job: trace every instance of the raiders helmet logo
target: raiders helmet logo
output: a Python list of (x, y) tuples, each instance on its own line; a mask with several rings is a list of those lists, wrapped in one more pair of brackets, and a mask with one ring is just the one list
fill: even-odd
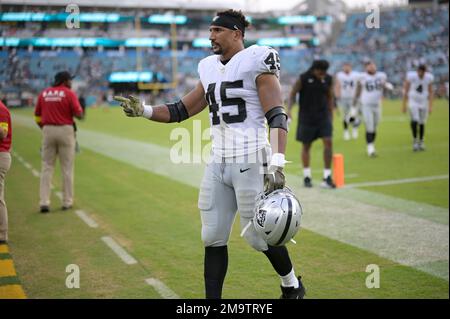
[(266, 217), (266, 210), (261, 209), (256, 212), (256, 221), (259, 226), (264, 227), (264, 225)]

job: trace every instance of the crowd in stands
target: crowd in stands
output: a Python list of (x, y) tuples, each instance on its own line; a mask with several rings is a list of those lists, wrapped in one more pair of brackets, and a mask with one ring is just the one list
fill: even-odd
[[(405, 73), (420, 63), (428, 65), (435, 76), (436, 89), (448, 81), (449, 31), (448, 6), (398, 9), (381, 12), (379, 29), (368, 29), (365, 24), (367, 13), (357, 13), (348, 15), (340, 33), (332, 46), (324, 47), (278, 48), (282, 63), (282, 86), (286, 93), (300, 73), (305, 71), (315, 58), (325, 58), (330, 61), (331, 73), (338, 71), (344, 62), (351, 62), (356, 70), (362, 70), (364, 59), (372, 59), (377, 63), (379, 70), (386, 72), (389, 81), (395, 85), (397, 94), (401, 93), (401, 86)], [(87, 50), (78, 48), (72, 49), (34, 50), (14, 48), (0, 50), (0, 93), (8, 92), (12, 90), (27, 91), (35, 94), (51, 83), (54, 73), (64, 69), (74, 73), (78, 76), (74, 81), (81, 93), (88, 97), (87, 101), (100, 101), (113, 94), (109, 86), (108, 78), (111, 72), (142, 70), (162, 74), (167, 81), (174, 81), (173, 54), (169, 49), (142, 49), (138, 51), (132, 48), (100, 50), (93, 48)], [(192, 85), (197, 77), (197, 63), (210, 53), (209, 49), (185, 47), (177, 52), (177, 80), (179, 85), (176, 91), (159, 92), (154, 99), (174, 99), (185, 93)], [(5, 27), (0, 25), (0, 36), (6, 36), (22, 31)], [(191, 32), (180, 29), (181, 34)], [(298, 28), (291, 28), (296, 32), (302, 29)], [(35, 31), (41, 30), (36, 26)]]
[(449, 49), (448, 44), (449, 29), (448, 6), (441, 6), (434, 9), (432, 7), (385, 11), (380, 14), (380, 28), (368, 29), (365, 24), (367, 13), (354, 14), (349, 16), (343, 30), (329, 56), (333, 66), (339, 66), (345, 59), (360, 65), (365, 58), (375, 59), (379, 68), (386, 72), (391, 82), (395, 84), (400, 84), (406, 71), (411, 69), (419, 63), (424, 63), (428, 65), (436, 76), (437, 81), (448, 81), (448, 63)]

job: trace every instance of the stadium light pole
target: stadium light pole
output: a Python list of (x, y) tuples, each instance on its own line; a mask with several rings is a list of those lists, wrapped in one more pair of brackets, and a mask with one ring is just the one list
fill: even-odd
[[(137, 45), (136, 48), (136, 71), (141, 72), (142, 70), (142, 53), (141, 49), (139, 45)], [(135, 26), (137, 38), (141, 38), (141, 23), (140, 18), (141, 20), (141, 15), (139, 14), (138, 13), (135, 17)]]
[(148, 83), (138, 82), (138, 90), (151, 90), (172, 89), (176, 89), (178, 85), (177, 70), (177, 65), (178, 61), (177, 56), (177, 30), (176, 21), (172, 19), (170, 26), (171, 49), (172, 53), (171, 55), (172, 65), (172, 81), (169, 83), (159, 83), (161, 82), (153, 83)]

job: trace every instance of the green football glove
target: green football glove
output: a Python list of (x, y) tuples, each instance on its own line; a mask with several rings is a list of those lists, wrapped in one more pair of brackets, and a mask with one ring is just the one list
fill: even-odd
[(276, 167), (276, 168), (273, 172), (269, 172), (272, 170), (268, 170), (270, 171), (264, 175), (264, 183), (265, 193), (269, 193), (277, 189), (281, 189), (284, 188), (285, 184), (285, 178), (282, 167)]
[(131, 117), (139, 117), (143, 116), (144, 108), (141, 102), (137, 97), (130, 95), (126, 98), (121, 96), (114, 96), (114, 100), (118, 101), (123, 109), (124, 112), (126, 116)]

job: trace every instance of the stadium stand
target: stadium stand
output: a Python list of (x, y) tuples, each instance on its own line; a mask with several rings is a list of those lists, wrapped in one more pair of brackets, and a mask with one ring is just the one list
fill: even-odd
[[(396, 87), (396, 95), (400, 95), (401, 85), (405, 73), (420, 62), (428, 64), (435, 75), (437, 87), (448, 81), (448, 4), (437, 8), (427, 7), (393, 9), (381, 12), (381, 25), (379, 29), (367, 29), (364, 24), (368, 13), (350, 13), (337, 36), (337, 41), (330, 41), (319, 46), (314, 45), (314, 38), (318, 37), (318, 31), (309, 24), (288, 26), (281, 26), (272, 18), (256, 18), (247, 36), (248, 42), (253, 43), (262, 38), (300, 38), (299, 44), (290, 47), (273, 45), (279, 50), (282, 63), (282, 87), (286, 93), (299, 73), (306, 70), (314, 58), (327, 58), (331, 64), (331, 72), (337, 71), (345, 61), (351, 62), (357, 70), (362, 70), (362, 61), (368, 58), (373, 59)], [(17, 100), (18, 106), (27, 103), (28, 99), (50, 83), (54, 74), (60, 70), (66, 69), (76, 74), (75, 87), (87, 97), (88, 105), (99, 101), (106, 95), (112, 95), (109, 79), (111, 72), (150, 71), (159, 75), (163, 82), (174, 81), (173, 56), (169, 43), (157, 48), (147, 47), (142, 48), (117, 46), (72, 47), (52, 46), (4, 46), (0, 51), (0, 91), (2, 95)], [(142, 23), (137, 31), (134, 18), (117, 23), (88, 23), (79, 29), (66, 29), (63, 22), (20, 22), (10, 23), (0, 22), (0, 39), (12, 38), (16, 39), (57, 38), (95, 38), (119, 40), (137, 34), (144, 38), (162, 38), (170, 36), (170, 25)], [(183, 94), (197, 76), (197, 63), (211, 52), (207, 47), (195, 47), (194, 40), (208, 37), (208, 24), (212, 12), (193, 11), (184, 12), (189, 18), (188, 23), (177, 29), (177, 92), (167, 91), (158, 93), (160, 99)], [(131, 18), (136, 12), (132, 10), (120, 10), (119, 14)], [(144, 9), (139, 16), (154, 14), (159, 10)], [(12, 5), (2, 12), (14, 12), (16, 8)], [(34, 11), (39, 12), (45, 8), (35, 7)], [(44, 12), (59, 12), (55, 8)], [(110, 9), (115, 14), (118, 10)]]
[(349, 61), (356, 65), (360, 65), (364, 58), (369, 58), (375, 60), (379, 67), (387, 73), (390, 80), (395, 84), (400, 85), (406, 71), (414, 67), (420, 62), (424, 62), (430, 66), (438, 81), (448, 81), (448, 36), (449, 32), (448, 23), (448, 6), (441, 6), (438, 10), (434, 10), (430, 7), (386, 11), (381, 13), (380, 18), (381, 23), (379, 29), (367, 29), (365, 25), (366, 13), (358, 13), (349, 15), (344, 27), (334, 47), (328, 57), (332, 62), (333, 70), (339, 69), (343, 61)]

